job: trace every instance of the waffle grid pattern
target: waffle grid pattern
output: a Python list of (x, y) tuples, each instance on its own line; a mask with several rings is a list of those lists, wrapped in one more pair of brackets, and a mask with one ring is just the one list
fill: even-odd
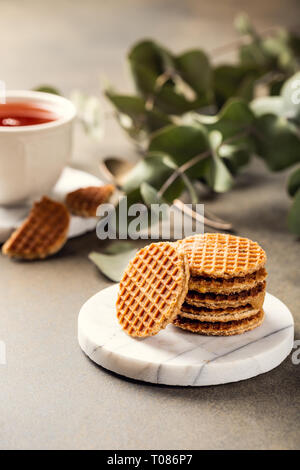
[(117, 317), (124, 330), (130, 335), (135, 336), (149, 336), (155, 334), (173, 320), (178, 312), (179, 304), (185, 284), (187, 284), (184, 259), (183, 255), (177, 252), (175, 245), (170, 243), (154, 243), (140, 250), (128, 266), (120, 283), (119, 293), (117, 303)]
[(115, 190), (114, 186), (109, 184), (100, 187), (92, 186), (84, 188), (81, 188), (68, 194), (66, 197), (66, 204), (71, 213), (77, 215), (87, 217), (92, 216), (96, 216), (97, 208), (102, 204), (108, 201), (108, 200)]
[(267, 273), (264, 267), (266, 260), (266, 255), (263, 249), (255, 242), (248, 239), (226, 234), (209, 233), (204, 235), (197, 235), (178, 242), (183, 249), (188, 259), (191, 275), (189, 282), (189, 290), (179, 315), (174, 321), (175, 325), (192, 332), (210, 335), (228, 335), (239, 334), (259, 326), (263, 320), (263, 309)]
[(209, 233), (208, 234), (192, 236), (180, 242), (187, 256), (192, 276), (198, 276), (207, 275), (213, 277), (220, 277), (224, 278), (228, 277), (243, 276), (246, 274), (250, 274), (259, 269), (266, 263), (266, 255), (263, 249), (257, 243), (245, 238), (237, 237), (229, 234)]
[(41, 201), (35, 203), (28, 217), (18, 230), (14, 232), (9, 239), (3, 246), (2, 251), (9, 256), (22, 258), (26, 259), (43, 258), (58, 251), (66, 240), (69, 225), (70, 217), (68, 212), (64, 205), (58, 202), (52, 200), (44, 196)]

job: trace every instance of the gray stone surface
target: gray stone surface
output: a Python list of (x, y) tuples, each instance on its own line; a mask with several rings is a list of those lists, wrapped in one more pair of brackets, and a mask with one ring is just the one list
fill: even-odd
[[(7, 366), (0, 365), (0, 448), (118, 449), (181, 449), (239, 449), (243, 448), (292, 449), (299, 448), (300, 365), (293, 365), (290, 356), (277, 370), (244, 382), (200, 389), (154, 386), (127, 380), (99, 368), (89, 361), (78, 347), (76, 322), (79, 308), (89, 297), (110, 283), (100, 275), (87, 258), (89, 251), (100, 249), (101, 244), (93, 233), (69, 242), (60, 254), (46, 261), (29, 263), (16, 262), (0, 257), (0, 339), (7, 344)], [(235, 38), (231, 24), (234, 13), (239, 9), (247, 9), (261, 29), (280, 23), (296, 28), (299, 24), (299, 1), (248, 2), (158, 1), (112, 1), (108, 2), (52, 0), (51, 2), (5, 0), (0, 3), (0, 28), (2, 40), (1, 73), (10, 88), (26, 88), (45, 82), (61, 87), (65, 93), (76, 87), (98, 94), (99, 76), (104, 75), (122, 90), (129, 90), (129, 80), (124, 70), (124, 55), (131, 43), (139, 37), (154, 35), (176, 50), (199, 45), (209, 50)], [(295, 337), (300, 340), (299, 295), (299, 242), (286, 229), (286, 213), (290, 202), (285, 193), (286, 174), (269, 174), (260, 162), (256, 162), (239, 178), (235, 189), (227, 194), (206, 202), (209, 209), (233, 222), (237, 232), (260, 242), (268, 253), (269, 291), (283, 300), (294, 314), (296, 325)], [(75, 151), (75, 163), (96, 172), (98, 158), (108, 153), (132, 154), (132, 150), (114, 123), (109, 121), (105, 140), (97, 150), (78, 136)]]

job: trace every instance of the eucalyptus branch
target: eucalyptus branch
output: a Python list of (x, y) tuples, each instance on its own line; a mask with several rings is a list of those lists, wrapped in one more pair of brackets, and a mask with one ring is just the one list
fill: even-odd
[[(212, 150), (210, 149), (198, 155), (197, 155), (174, 170), (174, 171), (165, 182), (162, 186), (158, 193), (159, 197), (162, 197), (163, 195), (169, 187), (175, 180), (189, 169), (202, 160), (212, 155)], [(252, 131), (252, 127), (249, 126), (243, 131), (229, 138), (224, 140), (220, 145), (228, 144), (241, 137), (249, 136)]]
[[(174, 71), (172, 70), (168, 70), (163, 73), (159, 75), (156, 79), (154, 87), (154, 91), (157, 92), (163, 87), (166, 82), (174, 76)], [(149, 111), (153, 110), (154, 102), (154, 94), (152, 94), (147, 97), (145, 108)]]
[(261, 84), (265, 84), (267, 85), (270, 83), (274, 80), (281, 80), (285, 78), (285, 76), (282, 72), (276, 71), (270, 71), (268, 72), (256, 80), (255, 81), (255, 85)]
[[(299, 80), (300, 34), (291, 31), (282, 36), (277, 27), (260, 32), (256, 30), (244, 14), (236, 20), (236, 26), (241, 35), (238, 40), (210, 51), (210, 56), (214, 58), (238, 48), (242, 52), (235, 63), (224, 63), (223, 67), (211, 65), (209, 58), (201, 49), (192, 49), (178, 55), (168, 52), (155, 41), (145, 40), (134, 45), (129, 56), (140, 101), (127, 100), (125, 95), (120, 105), (116, 99), (114, 104), (122, 113), (129, 116), (134, 122), (126, 129), (133, 140), (138, 141), (139, 151), (145, 157), (147, 148), (155, 148), (156, 152), (172, 156), (182, 137), (189, 152), (194, 151), (194, 135), (198, 132), (187, 129), (193, 127), (193, 121), (198, 120), (209, 135), (213, 130), (223, 134), (219, 140), (216, 135), (203, 152), (196, 155), (181, 165), (170, 165), (170, 173), (157, 194), (161, 198), (175, 180), (180, 177), (194, 202), (198, 195), (194, 183), (193, 172), (185, 173), (206, 158), (210, 165), (208, 179), (205, 164), (200, 164), (195, 179), (207, 186), (211, 186), (218, 191), (227, 191), (232, 185), (232, 180), (239, 168), (247, 164), (255, 143), (259, 155), (272, 171), (282, 170), (299, 162), (300, 148), (300, 139), (295, 139), (296, 131), (292, 123), (297, 125), (296, 108), (291, 100), (294, 80)], [(146, 157), (138, 178), (131, 180), (131, 187), (137, 189), (143, 180), (162, 179), (162, 168)], [(272, 82), (285, 82), (276, 99), (263, 97), (259, 99), (259, 86), (268, 96)], [(300, 234), (299, 218), (300, 202), (300, 196), (294, 203), (291, 218), (294, 232)], [(275, 39), (278, 48), (271, 51), (266, 41), (267, 36)], [(293, 178), (293, 188), (300, 188), (300, 179), (298, 173)], [(154, 62), (163, 62), (162, 74), (158, 75)], [(222, 221), (214, 220), (221, 224), (218, 228), (226, 229)], [(249, 135), (249, 139), (237, 141), (240, 137)], [(178, 197), (182, 188), (174, 188)], [(150, 171), (144, 174), (142, 169), (148, 167)], [(223, 135), (236, 133), (227, 139)], [(149, 94), (149, 76), (152, 82)], [(248, 117), (254, 115), (250, 125)], [(280, 116), (287, 118), (279, 121)], [(257, 98), (251, 105), (252, 98)]]
[(172, 183), (180, 176), (186, 171), (197, 163), (205, 158), (206, 158), (211, 155), (211, 150), (208, 150), (194, 157), (190, 160), (176, 169), (165, 182), (162, 186), (158, 193), (159, 197), (162, 197), (163, 195)]
[(196, 220), (212, 228), (219, 230), (231, 230), (232, 228), (232, 224), (221, 221), (221, 219), (216, 220), (212, 220), (196, 212), (192, 209), (184, 204), (181, 200), (177, 199), (176, 198), (173, 202), (174, 205), (191, 217)]
[(196, 204), (200, 201), (198, 201), (198, 196), (196, 191), (192, 184), (192, 183), (186, 174), (187, 173), (182, 173), (182, 175), (181, 176), (189, 192), (191, 199), (192, 204)]

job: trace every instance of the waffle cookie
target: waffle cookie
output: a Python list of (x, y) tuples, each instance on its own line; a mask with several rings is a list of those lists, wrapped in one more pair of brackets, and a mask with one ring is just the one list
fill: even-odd
[(211, 292), (228, 294), (226, 293), (238, 292), (250, 289), (254, 287), (258, 284), (266, 280), (267, 274), (266, 270), (262, 268), (257, 271), (246, 276), (234, 277), (228, 279), (218, 278), (211, 278), (203, 276), (194, 277), (190, 277), (189, 285), (189, 289), (202, 293)]
[(175, 319), (174, 324), (190, 331), (207, 334), (220, 335), (237, 334), (257, 326), (262, 322), (263, 316), (262, 311), (265, 294), (267, 273), (265, 269), (266, 255), (263, 249), (255, 242), (248, 239), (226, 234), (209, 233), (202, 235), (196, 235), (177, 242), (179, 247), (183, 249), (187, 257), (190, 271), (189, 289), (179, 316)]
[(47, 197), (43, 197), (40, 202), (35, 202), (28, 217), (23, 223), (10, 237), (2, 247), (2, 253), (10, 257), (15, 258), (32, 260), (45, 258), (59, 251), (66, 241), (70, 222), (70, 216), (65, 206), (58, 202), (54, 201)]
[(259, 308), (262, 306), (264, 299), (266, 282), (264, 281), (251, 289), (235, 293), (225, 294), (220, 294), (207, 292), (205, 293), (201, 293), (194, 291), (188, 291), (186, 298), (186, 302), (191, 305), (199, 307), (208, 307), (213, 308), (235, 307), (240, 305), (251, 304), (255, 308)]
[(264, 267), (266, 260), (266, 255), (263, 249), (256, 243), (246, 238), (238, 237), (228, 234), (209, 233), (202, 235), (196, 235), (177, 242), (183, 247), (184, 251), (188, 258), (191, 277), (204, 276), (215, 278), (229, 279), (248, 275), (257, 271)]
[(196, 307), (188, 304), (184, 302), (181, 308), (180, 316), (186, 318), (187, 318), (209, 322), (226, 322), (246, 318), (254, 315), (258, 313), (259, 309), (253, 307), (249, 304), (243, 305), (236, 307), (215, 308)]
[(194, 333), (198, 333), (206, 335), (219, 336), (228, 336), (241, 334), (254, 329), (262, 324), (264, 317), (264, 313), (261, 309), (257, 314), (243, 319), (233, 321), (223, 322), (204, 322), (197, 320), (190, 319), (181, 317), (177, 317), (174, 321), (174, 325), (179, 327), (182, 329), (190, 331)]
[(184, 254), (175, 243), (162, 242), (149, 245), (140, 250), (129, 264), (120, 283), (119, 291), (116, 306), (118, 320), (125, 332), (131, 336), (144, 337), (155, 335), (173, 321), (179, 313), (188, 289), (189, 272), (187, 260)]
[(110, 184), (98, 187), (89, 186), (89, 187), (81, 188), (75, 191), (68, 193), (66, 197), (66, 204), (70, 212), (75, 215), (83, 217), (95, 217), (97, 212), (98, 207), (102, 204), (107, 202), (115, 190), (114, 186)]

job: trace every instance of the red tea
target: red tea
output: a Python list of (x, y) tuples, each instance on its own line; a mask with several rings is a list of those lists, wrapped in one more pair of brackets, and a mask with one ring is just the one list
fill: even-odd
[(8, 127), (29, 126), (47, 123), (57, 120), (58, 116), (54, 114), (50, 109), (42, 108), (32, 103), (18, 102), (11, 102), (9, 103), (0, 104), (0, 126)]

